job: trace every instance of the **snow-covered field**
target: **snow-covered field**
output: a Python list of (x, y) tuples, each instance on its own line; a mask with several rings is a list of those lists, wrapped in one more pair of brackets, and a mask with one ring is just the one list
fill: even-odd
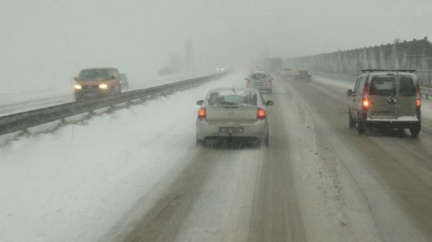
[[(105, 233), (144, 194), (157, 184), (160, 179), (171, 177), (189, 162), (181, 157), (195, 147), (195, 135), (196, 101), (203, 98), (209, 88), (235, 84), (243, 85), (243, 75), (232, 75), (222, 79), (205, 84), (194, 89), (184, 91), (165, 98), (161, 98), (109, 114), (98, 116), (79, 125), (67, 125), (54, 133), (44, 134), (13, 142), (4, 147), (0, 147), (0, 208), (0, 241), (94, 241)], [(153, 202), (150, 195), (148, 202), (149, 207)]]

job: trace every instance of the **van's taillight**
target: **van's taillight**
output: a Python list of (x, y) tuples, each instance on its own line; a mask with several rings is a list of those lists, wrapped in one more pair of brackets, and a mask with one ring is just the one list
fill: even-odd
[(258, 108), (257, 111), (257, 118), (260, 119), (265, 119), (266, 117), (266, 113), (264, 109)]
[(368, 98), (363, 98), (363, 103), (362, 101), (363, 108), (368, 108), (369, 106), (369, 102)]
[(421, 90), (419, 85), (417, 85), (416, 88), (416, 107), (418, 107), (418, 109), (421, 105)]
[(204, 108), (200, 108), (198, 112), (198, 118), (203, 119), (207, 118), (206, 117), (206, 109)]
[(370, 103), (369, 102), (369, 85), (366, 84), (364, 87), (363, 92), (363, 96), (362, 103), (363, 109), (367, 109), (368, 108)]

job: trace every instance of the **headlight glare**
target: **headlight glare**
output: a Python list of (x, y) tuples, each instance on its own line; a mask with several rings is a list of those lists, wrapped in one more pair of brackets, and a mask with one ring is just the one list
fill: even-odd
[(74, 88), (78, 90), (82, 89), (82, 86), (80, 84), (76, 84), (75, 83)]
[(100, 84), (99, 87), (101, 89), (108, 89), (108, 85), (106, 84)]

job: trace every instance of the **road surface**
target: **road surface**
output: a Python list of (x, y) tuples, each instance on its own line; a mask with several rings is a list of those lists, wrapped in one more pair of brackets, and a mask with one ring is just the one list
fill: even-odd
[(384, 134), (372, 129), (365, 135), (359, 135), (356, 130), (348, 128), (346, 88), (314, 82), (306, 82), (276, 79), (273, 94), (265, 95), (266, 99), (274, 100), (276, 104), (271, 110), (270, 148), (261, 148), (218, 145), (208, 148), (191, 148), (188, 156), (181, 159), (191, 161), (171, 183), (152, 208), (127, 226), (120, 226), (123, 230), (111, 232), (107, 238), (113, 241), (432, 241), (432, 148), (431, 117), (423, 118), (423, 129), (419, 138), (411, 138), (408, 133), (402, 134), (397, 132)]

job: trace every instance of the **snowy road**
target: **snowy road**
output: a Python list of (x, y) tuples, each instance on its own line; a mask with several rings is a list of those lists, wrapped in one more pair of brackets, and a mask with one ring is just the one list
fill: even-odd
[(217, 81), (137, 106), (96, 117), (79, 125), (66, 126), (52, 134), (44, 134), (16, 141), (0, 149), (0, 241), (432, 241), (432, 131), (429, 104), (425, 105), (422, 131), (417, 139), (391, 133), (385, 135), (374, 130), (363, 136), (348, 128), (346, 110), (346, 88), (335, 83), (329, 85), (317, 80), (310, 83), (274, 80), (274, 93), (264, 96), (277, 104), (270, 109), (270, 148), (230, 147), (200, 148), (195, 146), (196, 100), (201, 99), (209, 88), (223, 86), (243, 86), (244, 73), (238, 73)]

